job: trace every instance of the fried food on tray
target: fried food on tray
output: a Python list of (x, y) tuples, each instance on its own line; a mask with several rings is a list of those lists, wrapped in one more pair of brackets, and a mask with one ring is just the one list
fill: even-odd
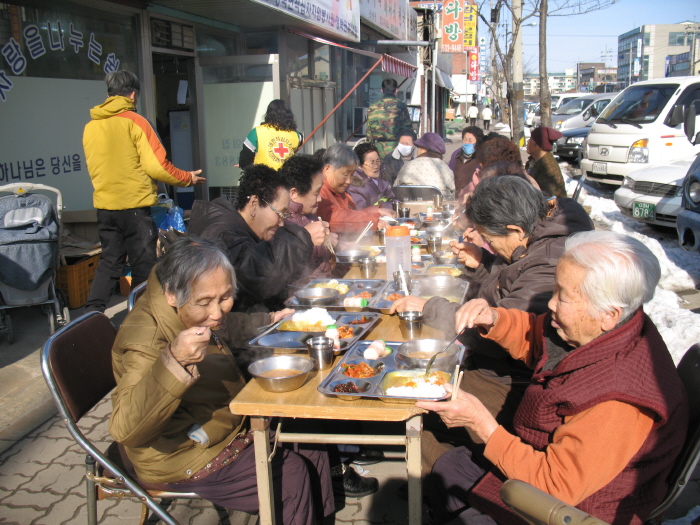
[(365, 291), (360, 292), (360, 293), (353, 296), (354, 297), (358, 298), (369, 299), (373, 297), (373, 294), (370, 292), (365, 290)]
[(343, 364), (342, 366), (344, 374), (349, 377), (356, 378), (368, 378), (376, 375), (380, 372), (372, 367), (364, 361), (358, 364)]
[(416, 244), (420, 244), (424, 241), (419, 237), (411, 237), (411, 243)]
[(404, 297), (404, 295), (400, 293), (396, 292), (395, 292), (386, 297), (388, 301), (395, 301), (399, 299)]
[(354, 328), (350, 327), (346, 325), (343, 325), (338, 327), (339, 337), (341, 339), (350, 338), (354, 337)]
[(349, 322), (349, 324), (353, 325), (364, 324), (370, 322), (370, 319), (363, 315), (359, 318)]

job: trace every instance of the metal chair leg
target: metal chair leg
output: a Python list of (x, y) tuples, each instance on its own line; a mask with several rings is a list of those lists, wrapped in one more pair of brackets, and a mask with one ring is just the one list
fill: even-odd
[(88, 525), (97, 525), (97, 500), (96, 485), (94, 481), (93, 481), (96, 474), (96, 460), (88, 453), (85, 460), (86, 466), (86, 481), (87, 503)]

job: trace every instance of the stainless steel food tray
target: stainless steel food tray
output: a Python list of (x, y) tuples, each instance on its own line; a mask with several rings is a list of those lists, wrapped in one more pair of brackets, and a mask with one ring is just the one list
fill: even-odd
[[(381, 279), (335, 279), (341, 284), (347, 284), (349, 288), (348, 293), (339, 295), (335, 303), (322, 306), (328, 310), (344, 310), (343, 302), (346, 297), (351, 297), (363, 291), (367, 291), (373, 294), (372, 300), (387, 282)], [(309, 305), (301, 305), (296, 296), (293, 295), (284, 302), (287, 307), (301, 309), (308, 309)], [(311, 288), (313, 284), (328, 282), (333, 279), (325, 278), (323, 279), (314, 279), (301, 289)]]
[[(469, 282), (461, 278), (442, 275), (419, 275), (413, 274), (411, 280), (413, 284), (410, 295), (426, 298), (437, 296), (445, 298), (453, 302), (463, 303), (469, 287)], [(388, 314), (393, 301), (386, 300), (388, 296), (395, 292), (404, 293), (397, 289), (394, 282), (390, 280), (384, 287), (368, 304), (368, 308), (378, 310), (382, 313)]]
[[(464, 278), (466, 275), (464, 266), (460, 264), (439, 264), (434, 263), (430, 264), (427, 264), (420, 273), (423, 277), (434, 276), (450, 276), (458, 278)], [(453, 271), (457, 275), (451, 275)]]
[[(389, 356), (376, 360), (368, 360), (363, 357), (364, 350), (370, 345), (371, 341), (363, 340), (352, 345), (340, 361), (318, 387), (318, 391), (324, 394), (335, 396), (341, 399), (352, 401), (361, 398), (376, 398), (386, 401), (413, 404), (417, 399), (413, 398), (385, 395), (383, 383), (388, 374), (414, 375), (419, 376), (424, 375), (425, 369), (406, 368), (396, 357), (398, 348), (403, 342), (387, 342), (386, 345), (392, 348), (392, 352)], [(353, 364), (366, 361), (371, 367), (376, 367), (382, 362), (384, 366), (383, 370), (374, 377), (361, 379), (352, 378), (345, 375), (342, 370), (342, 364)], [(455, 365), (462, 362), (465, 349), (460, 344), (460, 349), (453, 360), (447, 361), (442, 368), (432, 368), (448, 373), (452, 382)], [(335, 392), (334, 388), (339, 384), (353, 382), (361, 393), (345, 393)], [(439, 398), (420, 398), (424, 400), (436, 400), (446, 399), (449, 395)]]
[[(249, 346), (256, 348), (267, 348), (293, 351), (298, 350), (307, 351), (306, 340), (315, 336), (322, 335), (326, 332), (304, 332), (279, 330), (280, 323), (292, 319), (294, 314), (290, 314), (250, 341)], [(334, 312), (328, 312), (338, 326), (345, 325), (354, 327), (354, 337), (340, 340), (341, 348), (340, 353), (346, 350), (359, 339), (367, 334), (380, 318), (380, 314), (373, 312), (356, 313)], [(360, 319), (363, 315), (368, 319), (368, 323), (353, 325), (348, 324), (353, 320)]]

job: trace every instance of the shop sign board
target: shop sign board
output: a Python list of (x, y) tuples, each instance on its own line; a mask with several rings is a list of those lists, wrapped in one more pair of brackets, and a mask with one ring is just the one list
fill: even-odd
[(444, 5), (442, 20), (442, 28), (441, 51), (444, 53), (459, 53), (463, 52), (463, 48), (464, 18), (463, 13), (462, 0), (449, 0)]
[(347, 40), (356, 42), (360, 42), (360, 8), (357, 1), (317, 0), (253, 0), (253, 1), (284, 13), (306, 21), (317, 27), (334, 33)]
[(465, 0), (464, 11), (464, 49), (472, 48), (476, 48), (478, 44), (477, 34), (478, 16), (478, 6), (472, 3), (468, 0)]
[(410, 40), (410, 27), (411, 23), (409, 11), (415, 14), (417, 19), (417, 14), (414, 9), (409, 8), (408, 2), (400, 0), (360, 0), (360, 13), (362, 20), (382, 33), (398, 40)]
[(470, 51), (469, 54), (468, 67), (469, 65), (468, 73), (469, 77), (469, 81), (474, 82), (478, 81), (479, 77), (479, 65), (478, 52)]

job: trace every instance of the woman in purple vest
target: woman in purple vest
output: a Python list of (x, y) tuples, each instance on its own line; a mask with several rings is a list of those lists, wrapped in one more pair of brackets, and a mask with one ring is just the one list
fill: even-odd
[(520, 479), (612, 525), (642, 524), (668, 491), (667, 478), (686, 437), (688, 415), (686, 395), (669, 352), (657, 329), (641, 307), (652, 298), (661, 273), (658, 260), (646, 246), (632, 237), (608, 231), (577, 233), (567, 240), (566, 249), (557, 266), (555, 292), (548, 305), (550, 312), (539, 316), (517, 310), (490, 307), (483, 298), (465, 303), (454, 317), (457, 332), (465, 327), (477, 327), (484, 337), (498, 342), (514, 357), (522, 360), (535, 371), (515, 416), (513, 434), (502, 428), (477, 398), (460, 390), (456, 400), (443, 403), (418, 402), (416, 406), (437, 412), (448, 427), (469, 427), (487, 444), (483, 456), (489, 461), (476, 464), (467, 448), (461, 446), (441, 456), (432, 471), (431, 494), (436, 523), (491, 524), (520, 524), (525, 523), (505, 507), (498, 494), (504, 479)]
[(351, 184), (346, 191), (351, 195), (358, 210), (377, 205), (384, 208), (392, 209), (392, 204), (396, 199), (389, 183), (380, 176), (382, 164), (377, 147), (370, 143), (360, 143), (354, 150), (361, 162), (355, 170)]

